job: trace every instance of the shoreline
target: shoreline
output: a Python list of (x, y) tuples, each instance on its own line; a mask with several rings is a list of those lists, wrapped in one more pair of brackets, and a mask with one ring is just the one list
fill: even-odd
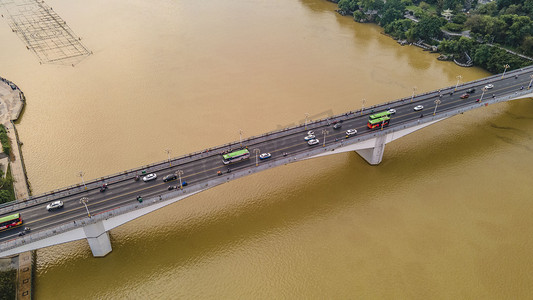
[[(24, 199), (30, 196), (31, 192), (22, 153), (20, 140), (14, 122), (18, 120), (24, 108), (26, 100), (24, 94), (16, 84), (0, 76), (0, 121), (5, 127), (7, 131), (11, 146), (11, 154), (8, 159), (14, 181), (13, 185), (16, 201), (19, 199)], [(29, 251), (8, 259), (16, 262), (18, 266), (16, 283), (17, 287), (16, 293), (17, 299), (32, 299), (33, 271), (34, 273), (35, 252)]]

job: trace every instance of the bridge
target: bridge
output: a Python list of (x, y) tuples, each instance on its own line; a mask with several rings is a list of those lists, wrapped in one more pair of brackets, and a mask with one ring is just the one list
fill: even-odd
[[(386, 144), (425, 127), (464, 112), (500, 102), (533, 97), (533, 66), (419, 95), (415, 95), (363, 109), (264, 134), (156, 163), (125, 171), (88, 182), (59, 189), (0, 206), (0, 217), (20, 213), (24, 221), (23, 225), (0, 232), (0, 257), (13, 255), (23, 252), (86, 238), (95, 257), (102, 257), (112, 251), (108, 231), (125, 223), (200, 192), (227, 182), (271, 168), (308, 159), (351, 151), (355, 151), (370, 164), (376, 165), (381, 162)], [(230, 165), (231, 173), (222, 162), (222, 153), (235, 149), (247, 148), (251, 154), (251, 158)], [(389, 126), (369, 129), (367, 125), (370, 114), (385, 111), (390, 109), (397, 110), (391, 117)], [(45, 205), (60, 199), (64, 204), (63, 208), (48, 212)], [(320, 142), (314, 145), (308, 145), (304, 138), (311, 129)], [(159, 178), (151, 181), (135, 180), (136, 176), (155, 172)], [(162, 177), (178, 173), (178, 178), (169, 182), (163, 182)], [(258, 159), (259, 154), (268, 152), (273, 156), (263, 160)], [(358, 134), (346, 135), (346, 129), (356, 129)], [(168, 186), (180, 186), (183, 181), (189, 184), (169, 191)], [(100, 188), (104, 183), (109, 188), (101, 193)], [(32, 230), (22, 235), (25, 226)], [(418, 105), (424, 106), (420, 111), (414, 110)], [(465, 99), (460, 97), (468, 92), (469, 97)], [(136, 200), (141, 195), (143, 202)]]

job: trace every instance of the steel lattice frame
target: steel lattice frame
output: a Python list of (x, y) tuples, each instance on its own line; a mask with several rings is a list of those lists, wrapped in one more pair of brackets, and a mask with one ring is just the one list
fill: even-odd
[(41, 63), (73, 65), (76, 64), (92, 53), (81, 43), (81, 38), (77, 37), (62, 18), (53, 11), (54, 10), (41, 0), (0, 0), (0, 9), (2, 12), (2, 17), (6, 19), (13, 32), (15, 32), (26, 45), (27, 49), (35, 53)]

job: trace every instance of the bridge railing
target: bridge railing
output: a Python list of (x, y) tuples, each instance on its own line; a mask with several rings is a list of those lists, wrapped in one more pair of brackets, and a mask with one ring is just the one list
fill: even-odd
[[(222, 184), (226, 182), (271, 168), (309, 158), (322, 153), (330, 151), (334, 151), (338, 148), (357, 143), (408, 128), (421, 124), (440, 120), (474, 109), (490, 104), (511, 100), (515, 98), (530, 94), (532, 91), (526, 90), (522, 90), (509, 95), (487, 99), (480, 103), (472, 102), (472, 104), (460, 108), (446, 109), (439, 110), (434, 116), (430, 115), (425, 117), (397, 123), (392, 126), (382, 130), (375, 130), (363, 135), (359, 135), (353, 138), (328, 142), (326, 147), (312, 148), (291, 153), (291, 155), (277, 160), (268, 161), (257, 166), (240, 170), (214, 177), (204, 182), (188, 186), (182, 190), (176, 190), (152, 197), (144, 199), (143, 203), (134, 202), (131, 204), (125, 205), (88, 217), (54, 227), (49, 229), (31, 233), (0, 244), (0, 253), (12, 249), (45, 239), (53, 236), (95, 223), (167, 201), (174, 200), (180, 197), (184, 198), (197, 192)], [(287, 129), (291, 130), (298, 127)]]
[[(80, 194), (86, 191), (86, 189), (97, 189), (104, 183), (111, 184), (132, 179), (137, 175), (142, 175), (143, 171), (146, 173), (156, 172), (170, 168), (168, 159), (163, 161), (157, 162), (88, 181), (84, 184), (76, 184), (23, 199), (15, 204), (7, 203), (0, 206), (0, 214), (6, 214), (30, 206), (39, 205), (50, 202), (63, 197)], [(396, 107), (412, 100), (410, 96), (372, 106), (364, 109), (354, 110), (327, 118), (312, 121), (307, 124), (308, 131), (320, 127), (335, 121), (346, 120), (355, 118), (361, 115), (368, 115), (374, 112)], [(238, 140), (232, 142), (176, 157), (170, 160), (173, 166), (182, 164), (202, 159), (208, 156), (218, 155), (221, 152), (230, 149), (234, 149), (242, 146)], [(243, 145), (253, 148), (255, 144), (286, 135), (302, 131), (304, 127), (304, 123), (293, 126), (269, 132), (256, 136), (252, 136), (243, 140)], [(489, 77), (476, 80), (459, 85), (456, 89), (463, 90), (481, 84), (493, 83), (501, 79), (501, 74), (497, 74)], [(416, 95), (413, 104), (421, 100), (433, 97), (437, 98), (440, 93), (448, 93), (455, 90), (455, 86), (449, 86), (437, 91), (431, 91)], [(533, 67), (525, 68), (506, 72), (506, 77), (531, 72)]]

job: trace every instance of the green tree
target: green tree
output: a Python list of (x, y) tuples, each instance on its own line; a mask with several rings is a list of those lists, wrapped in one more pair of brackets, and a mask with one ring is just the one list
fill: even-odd
[(472, 56), (473, 61), (475, 65), (482, 66), (486, 65), (490, 58), (491, 54), (491, 49), (492, 48), (487, 45), (481, 45), (476, 49)]
[(354, 0), (340, 0), (338, 3), (339, 10), (343, 11), (347, 13), (351, 13), (359, 8), (356, 1)]
[(13, 200), (11, 198), (11, 193), (9, 191), (5, 190), (0, 190), (0, 203), (5, 203)]
[(393, 8), (389, 8), (391, 9), (387, 9), (383, 14), (381, 20), (381, 25), (384, 26), (389, 24), (396, 20), (403, 18), (403, 12)]
[(422, 18), (415, 28), (415, 36), (422, 39), (426, 40), (430, 40), (431, 38), (435, 38), (439, 36), (441, 32), (440, 29), (442, 23), (441, 19), (435, 16), (428, 16), (423, 18)]
[(430, 7), (431, 6), (427, 3), (423, 1), (421, 2), (420, 2), (419, 6), (423, 11), (427, 11)]
[(457, 14), (452, 17), (452, 22), (458, 24), (464, 24), (466, 22), (467, 18), (467, 16), (463, 13), (459, 13), (461, 14)]
[(526, 37), (525, 37), (520, 48), (526, 55), (533, 55), (533, 38), (532, 36), (528, 36)]
[(489, 2), (489, 3), (482, 5), (481, 5), (476, 9), (476, 13), (480, 15), (496, 16), (496, 15), (498, 12), (498, 8), (496, 3), (494, 2)]

